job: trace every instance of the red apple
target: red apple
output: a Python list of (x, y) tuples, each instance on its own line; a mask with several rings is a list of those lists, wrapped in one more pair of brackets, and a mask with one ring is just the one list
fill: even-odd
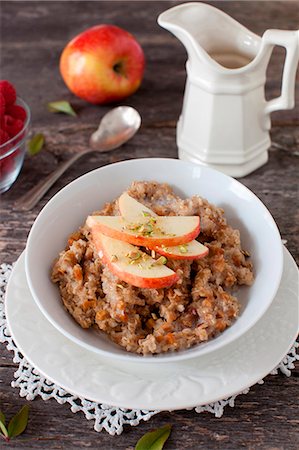
[(77, 36), (67, 44), (62, 53), (60, 60), (60, 71), (63, 79), (70, 90), (79, 97), (91, 103), (98, 104), (108, 103), (121, 100), (132, 94), (139, 88), (143, 76), (145, 61), (143, 50), (134, 37), (126, 31), (114, 25), (98, 25), (86, 30)]
[(110, 237), (127, 242), (131, 244), (153, 248), (156, 246), (174, 246), (187, 243), (193, 240), (199, 233), (199, 216), (158, 216), (154, 218), (143, 217), (137, 222), (128, 222), (121, 216), (88, 216), (86, 224), (92, 231), (96, 231)]
[(103, 258), (104, 263), (108, 265), (110, 271), (122, 280), (134, 286), (145, 288), (153, 288), (157, 289), (167, 287), (169, 287), (176, 282), (179, 278), (177, 274), (163, 264), (164, 261), (155, 260), (148, 255), (132, 245), (103, 235), (94, 230), (92, 233), (92, 239), (99, 253), (99, 256)]

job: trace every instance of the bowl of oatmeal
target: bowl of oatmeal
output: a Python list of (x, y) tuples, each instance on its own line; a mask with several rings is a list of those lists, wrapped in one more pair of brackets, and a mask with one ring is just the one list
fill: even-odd
[[(156, 361), (167, 362), (196, 357), (216, 350), (237, 339), (252, 327), (267, 310), (276, 294), (282, 273), (282, 245), (277, 227), (268, 210), (254, 194), (239, 182), (217, 171), (177, 160), (156, 158), (134, 160), (113, 164), (93, 171), (72, 182), (53, 197), (38, 216), (29, 235), (26, 250), (26, 273), (30, 289), (36, 302), (49, 321), (66, 336), (87, 349), (113, 358), (147, 362)], [(133, 208), (124, 206), (121, 201), (126, 196)]]

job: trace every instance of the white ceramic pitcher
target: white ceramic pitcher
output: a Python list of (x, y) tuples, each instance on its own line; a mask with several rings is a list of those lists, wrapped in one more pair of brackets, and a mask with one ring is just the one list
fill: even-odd
[[(173, 33), (184, 45), (188, 53), (186, 86), (182, 112), (177, 127), (177, 141), (179, 152), (178, 158), (213, 167), (229, 175), (236, 177), (244, 176), (266, 163), (268, 159), (268, 149), (271, 143), (269, 133), (271, 125), (270, 113), (277, 110), (294, 108), (295, 79), (299, 55), (299, 31), (267, 30), (261, 37), (251, 32), (229, 16), (212, 6), (199, 2), (178, 5), (162, 13), (158, 18), (158, 24)], [(265, 101), (266, 70), (275, 44), (286, 48), (286, 55), (282, 79), (281, 96), (269, 101)]]

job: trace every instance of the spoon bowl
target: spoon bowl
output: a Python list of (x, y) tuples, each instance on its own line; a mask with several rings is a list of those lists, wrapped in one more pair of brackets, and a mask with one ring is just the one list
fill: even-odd
[(138, 112), (134, 108), (127, 106), (119, 106), (108, 112), (102, 119), (97, 130), (91, 135), (89, 143), (91, 148), (102, 152), (114, 149), (118, 147), (132, 138), (139, 128), (141, 124), (141, 118)]

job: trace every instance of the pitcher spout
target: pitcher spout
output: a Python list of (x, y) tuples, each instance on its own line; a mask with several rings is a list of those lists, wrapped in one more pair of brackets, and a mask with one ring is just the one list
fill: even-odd
[[(216, 68), (219, 64), (227, 68), (232, 69), (244, 66), (254, 59), (257, 54), (260, 47), (261, 38), (250, 31), (226, 14), (214, 7), (205, 3), (198, 2), (182, 4), (174, 7), (160, 14), (158, 18), (158, 24), (172, 33), (180, 40), (187, 50), (189, 62), (190, 66), (194, 69), (202, 69), (203, 64)], [(230, 67), (231, 63), (230, 58), (231, 53), (235, 55), (234, 67)]]
[(194, 5), (190, 3), (176, 6), (160, 14), (157, 20), (158, 24), (173, 34), (184, 46), (188, 54), (188, 58), (192, 65), (194, 65), (198, 62), (198, 58), (205, 58), (200, 46), (196, 41), (192, 32), (193, 25), (191, 5)]

